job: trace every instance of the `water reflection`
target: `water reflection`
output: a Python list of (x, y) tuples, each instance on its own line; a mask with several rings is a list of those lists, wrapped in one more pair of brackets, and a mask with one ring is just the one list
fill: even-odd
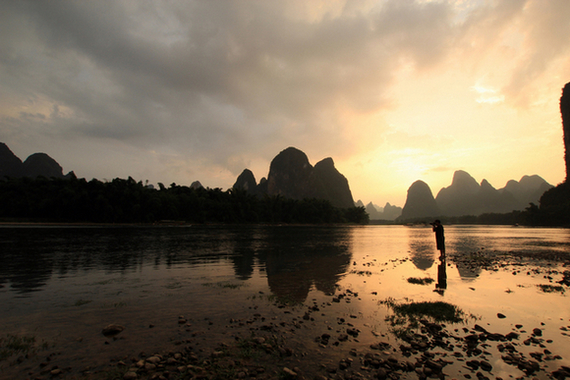
[[(223, 276), (232, 276), (241, 281), (259, 278), (266, 280), (271, 292), (281, 297), (289, 297), (297, 301), (303, 301), (313, 287), (329, 295), (335, 292), (335, 287), (348, 271), (353, 255), (377, 257), (395, 258), (408, 248), (412, 263), (419, 269), (426, 270), (432, 267), (437, 259), (435, 239), (431, 228), (386, 227), (357, 228), (353, 227), (285, 226), (214, 226), (149, 228), (91, 227), (16, 227), (0, 226), (0, 294), (29, 298), (34, 292), (43, 290), (56, 280), (68, 277), (77, 278), (95, 271), (100, 275), (140, 276), (139, 272), (152, 269), (162, 278), (172, 275), (169, 270), (192, 269), (188, 272), (199, 276), (205, 268), (223, 269)], [(570, 244), (570, 232), (566, 230), (451, 226), (446, 231), (446, 243), (449, 257), (479, 252), (532, 250), (568, 251)], [(472, 279), (481, 273), (481, 267), (462, 264), (459, 260), (457, 268), (462, 279)], [(445, 262), (438, 263), (438, 282), (440, 290), (446, 288)]]
[(437, 278), (437, 282), (435, 286), (435, 291), (440, 294), (444, 296), (444, 293), (447, 288), (447, 283), (446, 262), (446, 258), (445, 253), (440, 256), (440, 262), (438, 265)]
[(431, 268), (435, 260), (435, 244), (431, 228), (408, 228), (408, 240), (410, 256), (412, 262), (418, 269), (425, 270)]
[[(483, 246), (483, 239), (477, 235), (469, 233), (463, 233), (468, 231), (458, 230), (453, 239), (453, 251), (461, 253), (463, 255), (469, 255), (479, 251)], [(470, 265), (464, 262), (460, 261), (456, 263), (458, 272), (461, 278), (465, 280), (471, 280), (478, 277), (481, 274), (482, 268), (478, 266)]]
[(310, 228), (292, 227), (285, 231), (281, 229), (268, 229), (265, 239), (268, 243), (260, 252), (260, 261), (266, 266), (267, 281), (272, 293), (277, 296), (290, 299), (291, 301), (300, 302), (304, 301), (313, 286), (327, 295), (334, 294), (335, 286), (347, 271), (351, 261), (352, 239), (351, 229)]
[(45, 288), (54, 275), (58, 277), (77, 276), (84, 272), (97, 270), (108, 274), (113, 273), (127, 274), (138, 271), (146, 265), (158, 271), (183, 266), (191, 267), (204, 266), (216, 263), (229, 264), (238, 280), (249, 280), (253, 275), (256, 267), (264, 268), (271, 291), (278, 296), (289, 297), (298, 302), (304, 301), (312, 286), (331, 295), (339, 278), (346, 272), (351, 260), (352, 233), (350, 228), (250, 226), (246, 227), (206, 227), (191, 228), (0, 228), (0, 288), (7, 284), (12, 292), (25, 296)]

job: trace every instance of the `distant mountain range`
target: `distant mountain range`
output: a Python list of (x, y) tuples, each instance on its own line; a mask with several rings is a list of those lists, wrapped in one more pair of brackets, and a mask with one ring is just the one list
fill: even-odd
[(310, 163), (305, 153), (295, 147), (290, 147), (280, 152), (272, 161), (267, 178), (262, 178), (258, 185), (253, 174), (249, 169), (245, 169), (238, 177), (232, 188), (244, 190), (256, 195), (280, 195), (286, 198), (298, 199), (313, 198), (328, 200), (333, 206), (341, 208), (352, 208), (355, 204), (349, 186), (348, 181), (335, 167), (332, 158), (326, 158), (320, 161), (313, 167)]
[(471, 175), (464, 171), (460, 170), (455, 172), (450, 186), (441, 189), (435, 198), (427, 184), (422, 181), (416, 181), (409, 188), (405, 205), (398, 220), (405, 220), (428, 217), (447, 216), (480, 215), (484, 213), (506, 213), (516, 210), (524, 210), (531, 203), (538, 204), (541, 196), (553, 186), (537, 175), (523, 176), (520, 181), (510, 180), (503, 189), (495, 189), (487, 180), (483, 180), (480, 185)]
[(383, 208), (370, 202), (365, 205), (360, 199), (356, 203), (356, 207), (364, 207), (370, 218), (370, 220), (393, 220), (400, 216), (402, 212), (402, 207), (391, 205), (388, 201)]
[[(460, 170), (455, 172), (451, 185), (440, 190), (435, 198), (428, 185), (422, 181), (415, 181), (408, 190), (406, 202), (403, 208), (386, 203), (383, 208), (370, 203), (364, 205), (363, 201), (354, 202), (348, 181), (335, 167), (332, 158), (325, 158), (312, 167), (306, 154), (297, 148), (289, 147), (281, 152), (272, 160), (267, 178), (263, 178), (257, 183), (253, 173), (248, 169), (244, 169), (232, 187), (243, 190), (255, 195), (281, 196), (294, 199), (314, 198), (328, 200), (333, 206), (341, 208), (364, 207), (372, 220), (405, 220), (430, 217), (447, 216), (479, 215), (485, 213), (508, 213), (514, 210), (524, 210), (531, 203), (538, 204), (542, 193), (554, 187), (537, 175), (523, 176), (520, 181), (510, 180), (503, 189), (495, 189), (486, 179), (479, 183), (465, 171)], [(52, 158), (44, 153), (33, 153), (23, 163), (5, 144), (0, 142), (0, 179), (7, 177), (23, 177), (70, 178), (76, 176), (72, 171), (64, 176), (62, 167)], [(202, 187), (197, 180), (191, 187)]]
[(64, 176), (62, 167), (51, 157), (44, 153), (35, 153), (31, 155), (23, 162), (12, 152), (6, 144), (0, 142), (0, 179), (7, 177), (17, 178), (22, 177), (32, 177), (43, 176), (47, 178), (68, 178), (75, 175), (72, 171), (65, 175)]

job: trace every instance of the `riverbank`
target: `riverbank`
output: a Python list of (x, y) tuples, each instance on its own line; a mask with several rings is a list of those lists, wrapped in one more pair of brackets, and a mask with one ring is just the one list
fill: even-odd
[[(131, 279), (124, 274), (89, 280), (84, 290), (53, 313), (38, 311), (30, 317), (16, 315), (3, 321), (12, 340), (3, 337), (0, 379), (214, 379), (253, 378), (260, 379), (293, 378), (301, 379), (454, 378), (458, 379), (565, 378), (570, 364), (567, 349), (570, 343), (570, 313), (566, 299), (570, 283), (569, 254), (563, 250), (502, 252), (486, 249), (470, 252), (451, 249), (444, 263), (432, 257), (436, 266), (424, 267), (420, 250), (384, 257), (361, 249), (360, 244), (379, 232), (373, 229), (358, 229), (353, 232), (366, 235), (356, 240), (346, 267), (344, 258), (337, 265), (342, 271), (325, 268), (340, 254), (311, 258), (300, 256), (279, 263), (280, 272), (274, 271), (276, 257), (268, 257), (256, 268), (266, 275), (246, 281), (218, 280), (236, 278), (234, 272), (219, 278), (224, 269), (220, 265), (197, 268), (198, 262), (175, 269), (175, 260), (162, 280), (162, 272), (143, 266), (140, 259), (133, 268), (141, 274)], [(453, 315), (427, 313), (421, 306), (433, 310), (436, 302), (453, 306)], [(446, 287), (442, 286), (439, 276), (442, 265), (446, 272)], [(174, 245), (165, 245), (162, 237), (159, 252), (167, 252)], [(59, 294), (47, 287), (43, 292), (53, 298)], [(419, 276), (439, 281), (409, 281)], [(309, 278), (313, 285), (294, 287)], [(31, 308), (37, 300), (22, 298)], [(242, 268), (244, 263), (233, 260), (234, 268)], [(62, 285), (62, 292), (72, 292), (74, 288)], [(327, 269), (317, 277), (314, 268)], [(110, 324), (119, 325), (113, 330), (103, 331)], [(310, 252), (318, 250), (310, 238)], [(222, 252), (238, 249), (223, 245)], [(422, 235), (415, 242), (430, 242)], [(100, 301), (91, 294), (101, 294), (105, 295)], [(534, 308), (525, 304), (530, 300), (536, 303)], [(62, 328), (50, 330), (55, 323)], [(402, 245), (399, 237), (394, 246)], [(542, 310), (558, 310), (546, 314)], [(425, 233), (420, 229), (411, 232)]]

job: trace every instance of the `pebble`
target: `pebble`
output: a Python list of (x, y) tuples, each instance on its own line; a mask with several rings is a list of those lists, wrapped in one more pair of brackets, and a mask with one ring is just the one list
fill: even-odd
[(134, 380), (138, 378), (138, 376), (136, 372), (130, 371), (128, 372), (126, 372), (123, 377), (124, 380)]
[(297, 373), (290, 369), (286, 367), (284, 367), (283, 370), (284, 373), (289, 376), (293, 377), (297, 377)]
[(119, 325), (115, 324), (111, 324), (102, 329), (102, 334), (105, 336), (113, 336), (118, 334), (124, 330), (125, 328), (126, 327)]
[(57, 368), (58, 369), (54, 369), (50, 371), (50, 375), (54, 376), (58, 376), (64, 372), (61, 369)]
[(162, 360), (161, 357), (157, 356), (152, 356), (148, 358), (147, 357), (146, 361), (153, 364), (157, 364)]

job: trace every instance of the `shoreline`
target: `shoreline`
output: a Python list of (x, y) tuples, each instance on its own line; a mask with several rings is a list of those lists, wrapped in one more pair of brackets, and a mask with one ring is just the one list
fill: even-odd
[[(278, 302), (268, 294), (259, 294), (243, 306), (243, 311), (228, 311), (229, 315), (191, 315), (192, 305), (179, 307), (180, 315), (171, 315), (159, 324), (147, 324), (136, 329), (127, 316), (118, 322), (125, 328), (113, 335), (104, 336), (101, 325), (92, 333), (98, 337), (78, 344), (100, 344), (101, 357), (89, 364), (89, 357), (83, 358), (81, 365), (66, 357), (61, 347), (41, 348), (28, 354), (16, 354), (1, 362), (0, 379), (22, 378), (44, 380), (56, 378), (67, 379), (220, 379), (228, 378), (259, 379), (344, 379), (427, 378), (506, 379), (510, 377), (523, 378), (570, 378), (570, 366), (566, 352), (552, 347), (567, 339), (570, 343), (570, 314), (563, 320), (536, 320), (536, 323), (523, 325), (507, 312), (502, 313), (499, 304), (494, 318), (473, 319), (466, 315), (464, 324), (436, 321), (426, 317), (417, 318), (417, 328), (398, 320), (372, 319), (358, 312), (358, 306), (370, 301), (353, 286), (337, 287), (333, 294), (324, 295), (318, 299), (307, 298), (303, 303)], [(545, 278), (546, 282), (567, 292), (570, 286), (570, 252), (525, 253), (502, 253), (482, 251), (470, 256), (449, 254), (447, 262), (468, 267), (475, 267), (486, 273), (501, 272), (527, 278)], [(156, 339), (136, 349), (123, 350), (140, 334), (151, 334), (169, 328)], [(236, 289), (219, 285), (214, 291), (231, 296)], [(355, 268), (372, 263), (355, 258)], [(397, 259), (395, 265), (401, 265), (406, 259)]]

